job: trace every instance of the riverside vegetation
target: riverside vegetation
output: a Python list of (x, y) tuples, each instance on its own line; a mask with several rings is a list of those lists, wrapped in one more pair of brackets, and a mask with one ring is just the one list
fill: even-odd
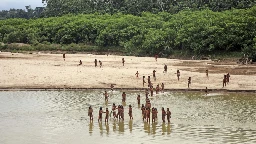
[[(255, 61), (256, 57), (256, 6), (245, 9), (232, 9), (217, 12), (207, 8), (201, 10), (197, 9), (185, 9), (181, 10), (176, 13), (166, 12), (142, 12), (136, 15), (121, 13), (111, 13), (71, 14), (66, 14), (56, 17), (48, 17), (33, 19), (26, 19), (18, 18), (1, 20), (0, 23), (0, 50), (3, 51), (17, 50), (28, 51), (77, 51), (81, 52), (88, 51), (110, 51), (121, 52), (127, 55), (146, 56), (151, 56), (157, 54), (163, 57), (168, 57), (172, 55), (189, 56), (196, 55), (200, 56), (205, 55), (213, 55), (219, 53), (231, 53), (240, 56), (245, 54)], [(24, 43), (25, 45), (19, 46), (12, 43)]]

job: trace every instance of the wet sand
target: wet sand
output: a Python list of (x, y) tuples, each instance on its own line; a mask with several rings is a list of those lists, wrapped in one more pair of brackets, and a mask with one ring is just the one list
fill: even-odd
[[(115, 84), (115, 88), (126, 89), (138, 89), (147, 88), (147, 83), (144, 88), (142, 85), (142, 76), (146, 76), (146, 82), (149, 75), (154, 86), (154, 87), (158, 84), (164, 83), (166, 89), (179, 90), (187, 90), (187, 83), (188, 77), (192, 77), (192, 83), (189, 90), (201, 90), (207, 87), (211, 90), (245, 91), (252, 91), (256, 90), (256, 65), (238, 65), (234, 62), (214, 62), (210, 60), (184, 60), (160, 58), (156, 61), (153, 57), (143, 57), (125, 56), (107, 55), (77, 54), (66, 54), (66, 58), (64, 62), (61, 54), (50, 54), (36, 53), (32, 54), (6, 53), (0, 52), (0, 89), (64, 89), (87, 89), (110, 88), (110, 84)], [(226, 87), (222, 88), (222, 83), (223, 75), (229, 72), (231, 75), (230, 82)], [(94, 59), (101, 60), (103, 64), (102, 68), (94, 66)], [(176, 72), (178, 68), (181, 73), (180, 81), (177, 80)], [(153, 80), (153, 70), (156, 70), (156, 81)], [(165, 63), (168, 67), (167, 73), (163, 73)], [(209, 69), (209, 78), (206, 77), (205, 70)], [(84, 63), (80, 66), (77, 66), (80, 59)], [(122, 65), (122, 58), (125, 58), (125, 66)], [(136, 78), (135, 74), (138, 70), (139, 74), (139, 78)]]

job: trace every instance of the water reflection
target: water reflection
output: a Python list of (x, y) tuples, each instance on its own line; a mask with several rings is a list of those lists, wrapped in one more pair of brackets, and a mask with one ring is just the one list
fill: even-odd
[(129, 128), (130, 132), (132, 132), (133, 122), (132, 120), (129, 120)]
[(125, 132), (124, 131), (124, 122), (123, 121), (119, 121), (118, 124), (120, 134), (121, 133)]
[[(240, 95), (236, 94), (212, 96), (203, 96), (196, 93), (171, 93), (151, 98), (152, 105), (157, 108), (168, 107), (172, 110), (173, 116), (170, 123), (162, 123), (160, 116), (157, 121), (159, 122), (151, 123), (143, 122), (141, 112), (141, 104), (136, 109), (137, 99), (136, 101), (137, 93), (127, 92), (127, 104), (134, 105), (133, 113), (134, 119), (129, 121), (128, 112), (128, 106), (120, 101), (120, 92), (114, 91), (109, 98), (109, 102), (105, 102), (104, 99), (98, 97), (100, 92), (96, 91), (88, 92), (60, 92), (0, 92), (1, 101), (0, 102), (0, 129), (1, 133), (0, 142), (4, 139), (4, 143), (61, 143), (65, 144), (72, 143), (92, 143), (92, 139), (96, 139), (101, 143), (112, 143), (112, 141), (107, 139), (102, 140), (101, 137), (111, 136), (115, 138), (119, 143), (125, 141), (133, 143), (133, 140), (138, 140), (142, 143), (152, 142), (157, 143), (166, 143), (170, 136), (175, 143), (208, 143), (213, 141), (216, 143), (256, 143), (256, 128), (255, 124), (256, 118), (256, 99), (255, 95)], [(110, 119), (109, 124), (104, 122), (97, 123), (98, 111), (99, 107), (103, 105), (108, 107), (109, 103), (119, 105), (124, 105), (125, 121)], [(90, 104), (94, 110), (94, 122), (90, 122), (87, 114)], [(45, 132), (38, 132), (38, 129), (43, 129)], [(71, 142), (67, 139), (78, 140)], [(23, 131), (22, 134), (17, 132)], [(33, 140), (33, 142), (27, 140)]]

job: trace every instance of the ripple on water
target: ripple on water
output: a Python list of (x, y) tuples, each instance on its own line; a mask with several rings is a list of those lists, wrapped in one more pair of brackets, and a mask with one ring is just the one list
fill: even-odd
[[(142, 122), (141, 111), (136, 100), (137, 94), (141, 94), (141, 103), (145, 100), (144, 93), (137, 91), (127, 91), (127, 103), (121, 103), (121, 97), (122, 91), (117, 91), (109, 92), (109, 102), (104, 102), (103, 91), (96, 90), (94, 91), (24, 91), (0, 92), (1, 101), (0, 102), (0, 128), (1, 136), (0, 141), (7, 144), (12, 143), (61, 143), (65, 144), (72, 143), (111, 143), (115, 142), (126, 143), (223, 143), (256, 143), (256, 128), (255, 124), (256, 116), (256, 99), (254, 95), (242, 94), (230, 94), (226, 93), (203, 96), (202, 93), (182, 92), (167, 92), (155, 96), (151, 98), (152, 106), (158, 108), (158, 119), (156, 123), (146, 123)], [(119, 122), (111, 118), (108, 124), (97, 122), (97, 114), (99, 107), (103, 107), (104, 111), (106, 107), (111, 108), (112, 103), (125, 105), (125, 120)], [(168, 106), (172, 112), (171, 124), (161, 122), (161, 107), (167, 108)], [(89, 105), (94, 108), (94, 122), (90, 123), (87, 114)], [(133, 106), (133, 111), (134, 119), (129, 121), (127, 112), (129, 103)]]

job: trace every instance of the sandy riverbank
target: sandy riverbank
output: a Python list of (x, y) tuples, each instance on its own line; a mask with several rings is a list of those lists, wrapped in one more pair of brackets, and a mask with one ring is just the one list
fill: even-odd
[[(143, 88), (142, 83), (142, 77), (143, 75), (152, 77), (152, 71), (156, 69), (156, 81), (152, 81), (154, 86), (159, 83), (164, 83), (166, 89), (187, 89), (187, 80), (189, 76), (192, 77), (192, 84), (190, 89), (204, 89), (206, 86), (210, 89), (244, 90), (256, 90), (256, 65), (238, 65), (234, 62), (219, 62), (219, 63), (208, 60), (183, 60), (160, 58), (159, 57), (157, 63), (153, 57), (142, 57), (106, 55), (76, 54), (66, 54), (66, 59), (64, 62), (61, 54), (33, 54), (4, 53), (0, 53), (0, 89), (9, 89), (14, 88), (18, 89), (29, 88), (27, 89), (40, 88), (44, 89), (51, 88), (109, 88), (111, 84), (116, 84), (115, 88), (127, 88), (138, 89)], [(228, 71), (231, 75), (230, 83), (224, 88), (222, 88), (222, 83), (223, 75), (227, 73)], [(101, 60), (103, 63), (103, 67), (94, 67), (94, 59)], [(177, 80), (176, 73), (177, 69), (180, 69), (181, 73), (180, 81)], [(164, 64), (167, 64), (168, 68), (167, 74), (163, 73)], [(205, 70), (209, 68), (209, 79), (206, 77)], [(123, 67), (121, 61), (123, 56), (125, 59), (125, 64)], [(139, 79), (135, 75), (136, 71), (139, 71)], [(83, 65), (77, 66), (80, 60), (82, 60)]]

